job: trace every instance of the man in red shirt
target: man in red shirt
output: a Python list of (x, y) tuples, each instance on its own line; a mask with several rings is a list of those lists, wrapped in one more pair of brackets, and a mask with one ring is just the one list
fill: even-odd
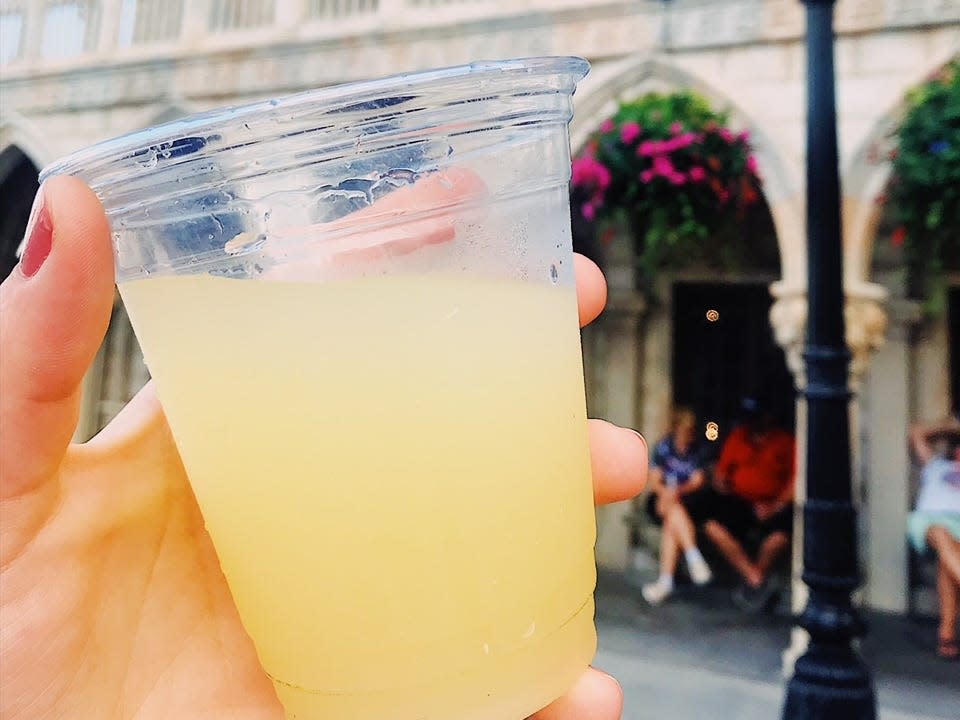
[[(776, 590), (769, 581), (769, 573), (778, 557), (789, 547), (792, 530), (795, 463), (795, 443), (792, 435), (774, 425), (772, 415), (763, 409), (755, 399), (747, 398), (742, 403), (743, 421), (727, 438), (714, 471), (714, 486), (698, 503), (695, 521), (702, 526), (707, 536), (743, 579), (743, 584), (734, 594), (734, 600), (744, 609), (758, 611), (767, 605)], [(760, 537), (755, 559), (750, 556), (743, 545), (751, 534)]]

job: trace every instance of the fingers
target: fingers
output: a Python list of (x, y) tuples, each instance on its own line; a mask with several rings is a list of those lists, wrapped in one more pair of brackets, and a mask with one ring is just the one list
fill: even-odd
[[(628, 499), (640, 492), (645, 485), (648, 465), (646, 441), (633, 430), (618, 427), (602, 420), (591, 420), (589, 428), (595, 503), (599, 505)], [(581, 328), (597, 317), (602, 311), (607, 299), (607, 287), (602, 272), (595, 263), (580, 254), (574, 255), (579, 317)]]
[(615, 679), (597, 670), (590, 669), (580, 678), (575, 686), (563, 697), (548, 707), (532, 716), (529, 720), (620, 720), (623, 703), (622, 689)]
[(594, 487), (595, 504), (600, 505), (621, 501), (634, 497), (642, 490), (646, 482), (648, 463), (648, 450), (645, 440), (635, 431), (619, 427), (605, 421), (593, 419), (589, 421), (589, 436)]
[(581, 328), (593, 321), (604, 308), (607, 297), (607, 287), (602, 272), (596, 264), (584, 256), (575, 253), (574, 262), (580, 324)]
[(0, 498), (8, 498), (30, 491), (52, 474), (62, 459), (76, 427), (81, 384), (103, 338), (110, 318), (114, 293), (113, 265), (107, 221), (97, 198), (81, 181), (68, 177), (54, 177), (40, 189), (27, 232), (27, 243), (20, 263), (0, 288), (0, 456)]
[[(456, 237), (455, 223), (463, 207), (487, 197), (488, 189), (479, 175), (465, 168), (451, 167), (422, 176), (412, 184), (400, 187), (379, 198), (370, 205), (321, 226), (283, 228), (271, 233), (262, 250), (268, 256), (282, 257), (286, 254), (288, 245), (300, 242), (299, 238), (324, 233), (324, 241), (309, 262), (279, 263), (268, 270), (269, 277), (276, 279), (314, 281), (327, 277), (336, 277), (353, 265), (368, 269), (372, 263), (411, 253), (427, 246), (447, 243)], [(249, 243), (258, 242), (264, 236), (247, 233), (228, 242), (225, 248), (228, 253), (241, 252)]]
[(152, 379), (140, 390), (100, 432), (85, 444), (86, 451), (103, 451), (116, 454), (120, 449), (128, 447), (143, 448), (147, 438), (158, 438), (163, 442), (169, 442), (169, 432), (164, 414), (154, 389)]

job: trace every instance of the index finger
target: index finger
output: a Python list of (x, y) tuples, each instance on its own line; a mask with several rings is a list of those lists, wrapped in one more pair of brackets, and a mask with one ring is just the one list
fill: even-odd
[(590, 323), (602, 312), (607, 300), (607, 286), (601, 270), (595, 263), (579, 253), (574, 254), (574, 265), (580, 326), (582, 327)]

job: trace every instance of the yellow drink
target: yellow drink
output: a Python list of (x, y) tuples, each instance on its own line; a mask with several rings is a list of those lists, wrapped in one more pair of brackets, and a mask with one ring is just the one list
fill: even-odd
[(593, 656), (594, 522), (574, 289), (446, 275), (401, 276), (317, 283), (179, 276), (130, 281), (120, 286), (240, 613), (290, 718), (334, 720), (520, 720), (563, 693)]

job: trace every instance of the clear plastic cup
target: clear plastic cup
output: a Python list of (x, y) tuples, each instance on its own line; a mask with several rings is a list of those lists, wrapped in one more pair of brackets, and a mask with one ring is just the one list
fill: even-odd
[(111, 223), (118, 283), (240, 614), (290, 718), (377, 720), (520, 720), (561, 695), (593, 656), (594, 521), (568, 205), (571, 94), (588, 65), (576, 58), (545, 58), (476, 64), (349, 85), (199, 115), (106, 142), (68, 157), (44, 172), (84, 178), (101, 198)]

